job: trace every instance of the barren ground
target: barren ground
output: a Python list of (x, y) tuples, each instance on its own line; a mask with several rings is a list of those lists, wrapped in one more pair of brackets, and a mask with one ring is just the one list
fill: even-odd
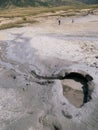
[[(33, 25), (31, 24), (26, 24), (25, 27), (8, 29), (0, 31), (0, 130), (66, 130), (98, 130), (98, 14), (94, 15), (79, 16), (65, 17), (60, 17), (61, 25), (58, 25), (58, 16), (51, 16), (35, 18), (40, 22)], [(62, 75), (67, 72), (71, 72), (84, 73), (90, 74), (93, 78), (94, 90), (92, 94), (92, 100), (84, 105), (83, 107), (79, 108), (80, 105), (82, 105), (83, 95), (82, 88), (81, 90), (82, 85), (70, 79), (64, 80), (62, 81), (58, 79), (46, 79), (42, 77), (53, 77), (53, 75)], [(35, 77), (31, 72), (32, 70), (43, 78)], [(63, 86), (70, 88), (71, 91), (67, 91), (63, 92)], [(72, 19), (75, 21), (72, 24)]]

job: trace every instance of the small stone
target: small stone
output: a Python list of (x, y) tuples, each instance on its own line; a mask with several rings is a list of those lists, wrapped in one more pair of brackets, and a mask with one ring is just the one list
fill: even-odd
[(31, 85), (27, 83), (26, 86)]
[(13, 76), (13, 79), (16, 79), (16, 76)]
[(95, 62), (92, 64), (97, 65), (97, 63)]
[(30, 114), (33, 114), (33, 111), (29, 111), (26, 113)]
[(23, 91), (25, 91), (25, 88), (23, 88)]
[(95, 56), (96, 59), (98, 59), (98, 56)]
[(72, 119), (72, 115), (68, 114), (70, 113), (65, 113), (65, 111), (64, 110), (60, 111), (62, 112), (63, 116), (69, 119)]
[(66, 103), (62, 103), (62, 105), (66, 105)]

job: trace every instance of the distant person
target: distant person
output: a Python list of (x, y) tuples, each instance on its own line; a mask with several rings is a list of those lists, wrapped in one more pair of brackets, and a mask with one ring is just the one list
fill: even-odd
[(59, 18), (58, 23), (59, 26), (61, 24), (61, 20)]
[(74, 23), (74, 19), (72, 19), (72, 23)]

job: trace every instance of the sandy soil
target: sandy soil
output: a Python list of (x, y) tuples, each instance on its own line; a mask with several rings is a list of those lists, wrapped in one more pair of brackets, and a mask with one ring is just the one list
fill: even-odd
[[(98, 15), (86, 15), (88, 16), (71, 17), (65, 18), (61, 16), (61, 26), (58, 25), (58, 17), (53, 17), (37, 18), (41, 22), (34, 25), (29, 24), (25, 27), (19, 28), (8, 29), (0, 31), (0, 130), (57, 130), (80, 130), (97, 130), (98, 126), (97, 121), (98, 123), (98, 98), (97, 100), (98, 94), (98, 53)], [(54, 80), (50, 81), (32, 76), (31, 70), (35, 70), (38, 74), (46, 76), (50, 76), (55, 75), (62, 72), (66, 73), (66, 70), (70, 70), (70, 72), (78, 72), (82, 73), (84, 72), (90, 74), (94, 79), (95, 88), (92, 95), (93, 99), (82, 107), (83, 108), (78, 108), (73, 105), (77, 104), (80, 105), (82, 100), (81, 85), (71, 80), (71, 81), (66, 80), (62, 83), (65, 86), (65, 92), (63, 92), (62, 84), (60, 80)], [(67, 91), (66, 89), (71, 87), (70, 91)], [(72, 19), (74, 19), (74, 23), (72, 23)], [(63, 94), (66, 94), (65, 98)], [(77, 89), (78, 85), (80, 87)]]

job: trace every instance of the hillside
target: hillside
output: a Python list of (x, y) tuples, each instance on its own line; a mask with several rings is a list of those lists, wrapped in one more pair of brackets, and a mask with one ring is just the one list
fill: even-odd
[(0, 7), (5, 7), (14, 6), (18, 6), (22, 7), (23, 5), (23, 7), (32, 6), (53, 6), (68, 5), (78, 5), (82, 4), (80, 5), (85, 4), (98, 4), (98, 0), (0, 0)]
[(86, 4), (98, 4), (98, 0), (76, 0)]

